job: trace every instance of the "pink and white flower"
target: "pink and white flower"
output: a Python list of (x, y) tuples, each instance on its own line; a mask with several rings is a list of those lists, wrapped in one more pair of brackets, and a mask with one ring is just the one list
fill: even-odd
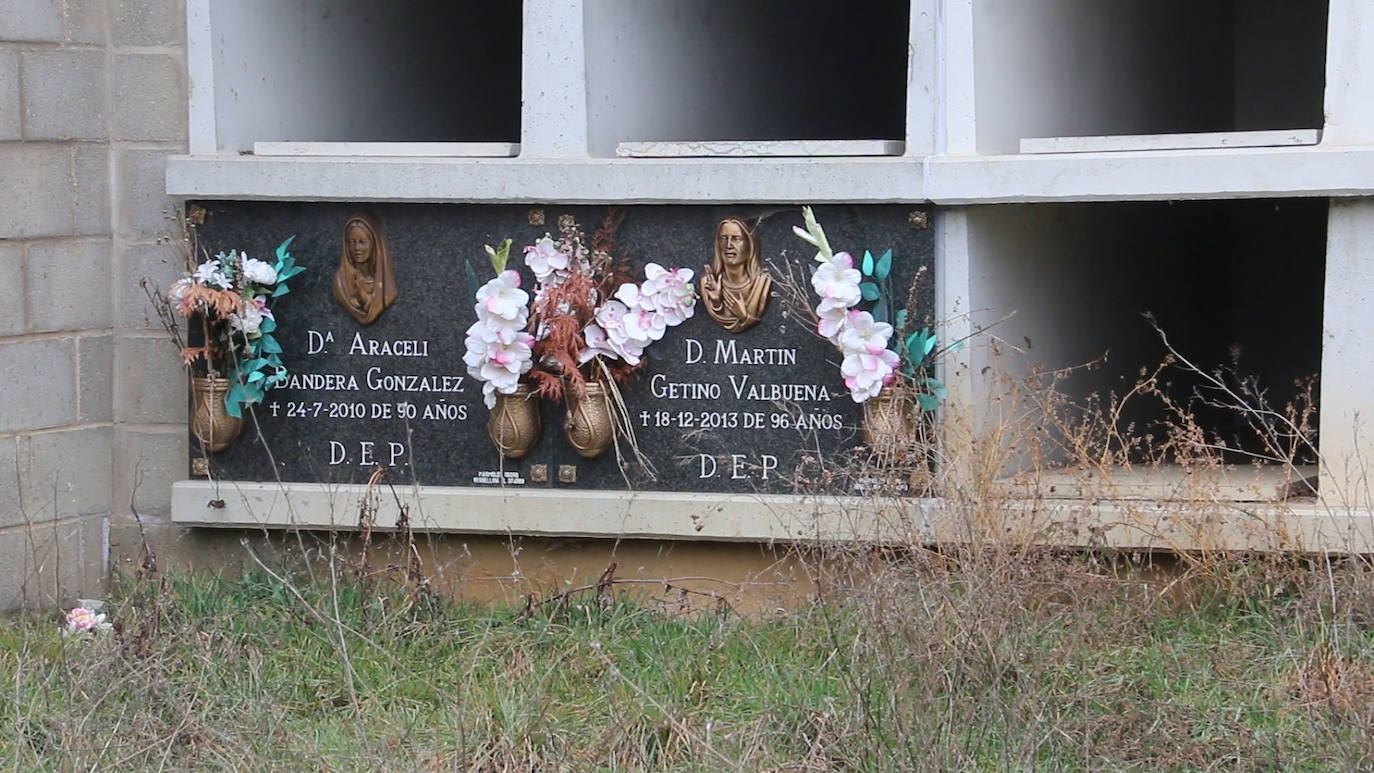
[(67, 613), (62, 631), (63, 635), (77, 635), (92, 632), (107, 632), (113, 629), (113, 625), (107, 621), (107, 615), (99, 611), (104, 603), (97, 601), (87, 601), (83, 600), (81, 605), (74, 608)]
[(822, 308), (851, 307), (857, 304), (861, 299), (860, 283), (862, 279), (860, 271), (854, 268), (852, 256), (846, 252), (835, 253), (834, 258), (818, 266), (811, 279), (813, 287), (822, 300), (821, 304)]
[(639, 293), (646, 308), (657, 312), (663, 315), (667, 326), (677, 326), (693, 315), (696, 298), (695, 288), (692, 283), (693, 271), (685, 268), (666, 269), (655, 263), (648, 263), (645, 268), (646, 280), (639, 289)]
[(839, 333), (837, 344), (845, 354), (860, 352), (876, 355), (885, 350), (893, 332), (891, 324), (876, 322), (869, 312), (856, 310), (849, 310), (843, 328)]
[(838, 344), (838, 339), (847, 318), (849, 309), (843, 306), (826, 307), (823, 303), (817, 310), (818, 320), (818, 332), (833, 343)]
[(841, 364), (841, 373), (855, 403), (861, 403), (878, 395), (882, 388), (895, 379), (895, 371), (900, 363), (897, 353), (885, 348), (877, 354), (865, 352), (847, 352)]
[(534, 244), (526, 247), (524, 252), (526, 265), (533, 271), (537, 279), (541, 284), (547, 281), (557, 272), (566, 271), (569, 266), (569, 256), (561, 251), (551, 236), (547, 235)]
[(484, 401), (488, 408), (495, 407), (494, 393), (513, 394), (518, 386), (519, 377), (529, 371), (533, 366), (532, 355), (533, 337), (526, 332), (501, 323), (501, 318), (491, 317), (477, 320), (468, 330), (465, 342), (466, 349), (464, 360), (470, 376), (483, 382)]
[(583, 364), (598, 356), (603, 356), (613, 360), (620, 356), (611, 346), (604, 330), (597, 323), (590, 323), (584, 328), (583, 335), (588, 348), (580, 352), (578, 358), (579, 364)]
[(516, 271), (506, 270), (482, 286), (476, 293), (477, 304), (475, 308), (479, 316), (490, 315), (501, 319), (517, 327), (523, 327), (527, 318), (529, 294), (520, 289), (520, 276)]
[(618, 300), (610, 300), (598, 308), (595, 313), (595, 322), (604, 333), (608, 347), (627, 363), (637, 366), (642, 356), (644, 348), (649, 342), (631, 334), (627, 328), (626, 317), (631, 313), (624, 303)]

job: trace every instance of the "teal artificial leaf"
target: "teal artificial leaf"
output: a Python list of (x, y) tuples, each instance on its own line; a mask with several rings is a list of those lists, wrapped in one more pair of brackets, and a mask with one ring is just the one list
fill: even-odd
[(872, 314), (876, 322), (883, 323), (887, 323), (889, 310), (888, 307), (888, 301), (886, 297), (880, 297), (877, 304), (874, 309)]
[(235, 383), (226, 396), (225, 401), (226, 409), (229, 414), (236, 418), (242, 418), (242, 407), (244, 400), (244, 388), (242, 383)]
[(895, 328), (899, 331), (905, 328), (908, 316), (908, 309), (901, 309), (896, 313), (895, 322)]
[(264, 334), (273, 332), (277, 327), (277, 325), (274, 318), (264, 316), (260, 324), (260, 332), (264, 333)]
[(255, 382), (259, 381), (265, 378), (264, 373), (260, 371), (256, 371), (249, 374), (247, 378), (247, 383), (251, 384)]
[(922, 393), (917, 395), (917, 400), (920, 407), (923, 411), (930, 412), (935, 410), (939, 407), (940, 403), (936, 397), (932, 395)]
[(860, 287), (862, 298), (867, 301), (872, 301), (878, 299), (880, 294), (878, 286), (871, 282), (861, 282)]
[(946, 388), (941, 381), (933, 378), (927, 378), (925, 382), (927, 388), (938, 400), (943, 401), (949, 396)]
[(291, 235), (276, 248), (276, 253), (278, 260), (283, 260), (290, 257), (289, 251), (289, 247), (296, 235)]
[(277, 286), (274, 289), (270, 296), (272, 298), (276, 298), (289, 293), (289, 287), (283, 282), (279, 282)]
[(874, 259), (871, 253), (866, 249), (862, 261), (862, 274), (865, 276), (870, 277), (874, 275)]
[(962, 350), (965, 342), (962, 340), (960, 340), (955, 342), (948, 347), (948, 351), (952, 352), (956, 352)]
[(930, 333), (928, 329), (922, 331), (926, 337), (924, 345), (924, 355), (927, 356), (932, 352), (936, 345), (937, 341), (937, 337)]
[(260, 342), (262, 351), (266, 353), (279, 354), (282, 352), (281, 346), (275, 338), (269, 335), (264, 335)]
[(886, 279), (891, 271), (893, 259), (891, 249), (887, 249), (877, 261), (875, 269), (875, 274), (878, 279)]
[(279, 282), (297, 275), (305, 270), (305, 266), (294, 266), (285, 270), (284, 274), (279, 274), (278, 278)]
[(475, 297), (477, 291), (481, 285), (470, 263), (464, 261), (465, 276), (469, 297)]
[(922, 359), (921, 352), (921, 332), (913, 332), (907, 336), (904, 342), (908, 356), (913, 360), (918, 360)]

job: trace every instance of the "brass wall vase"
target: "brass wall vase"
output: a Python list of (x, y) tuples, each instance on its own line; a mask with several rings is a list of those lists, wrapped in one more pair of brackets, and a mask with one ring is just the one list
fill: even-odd
[(565, 437), (571, 446), (584, 458), (592, 459), (601, 456), (614, 442), (614, 426), (607, 387), (599, 382), (587, 381), (585, 397), (578, 397), (568, 388), (568, 410), (564, 424)]
[(226, 378), (191, 377), (192, 403), (190, 423), (192, 433), (200, 442), (203, 449), (211, 453), (223, 451), (231, 446), (243, 430), (243, 419), (231, 416), (226, 409), (225, 399), (232, 386), (231, 380)]
[(540, 401), (537, 394), (522, 382), (514, 394), (495, 393), (496, 403), (491, 412), (487, 425), (490, 438), (501, 454), (508, 458), (517, 459), (526, 455), (537, 443), (542, 431), (542, 422), (540, 412)]
[(917, 419), (915, 415), (917, 407), (914, 397), (906, 390), (893, 384), (886, 387), (876, 396), (864, 402), (864, 431), (865, 443), (880, 463), (891, 464), (906, 460), (918, 451)]

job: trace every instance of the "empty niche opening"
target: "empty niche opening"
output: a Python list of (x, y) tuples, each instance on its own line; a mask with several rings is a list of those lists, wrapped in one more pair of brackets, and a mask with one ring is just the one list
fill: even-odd
[(290, 143), (305, 149), (316, 143), (369, 144), (374, 147), (407, 143), (518, 143), (520, 130), (521, 3), (510, 0), (414, 0), (400, 4), (383, 0), (303, 0), (286, 4), (276, 0), (211, 0), (216, 129), (220, 152), (252, 152), (255, 143)]
[[(1179, 491), (1205, 460), (1220, 460), (1222, 496), (1245, 501), (1315, 493), (1316, 377), (1320, 369), (1327, 202), (1323, 199), (1020, 205), (971, 209), (969, 247), (971, 302), (982, 345), (975, 347), (975, 405), (989, 405), (984, 432), (1003, 424), (1014, 428), (1007, 446), (1007, 468), (1057, 494), (1073, 496), (1084, 478), (1112, 487), (1110, 494), (1162, 497)], [(1265, 405), (1283, 415), (1290, 404), (1312, 408), (1298, 420), (1309, 433), (1303, 442), (1261, 435), (1252, 428), (1257, 416), (1231, 406), (1235, 399), (1211, 388), (1208, 376), (1214, 374), (1253, 406)], [(1159, 370), (1159, 394), (1136, 392), (1108, 422), (1087, 421), (1088, 431), (1077, 439), (1065, 427), (1081, 426), (1092, 404), (1108, 410), (1113, 398), (1130, 395), (1169, 355), (1159, 330), (1196, 371), (1176, 362)], [(1119, 473), (1102, 478), (1103, 465)]]
[(856, 155), (900, 153), (905, 127), (909, 3), (878, 0), (836, 3), (825, 0), (734, 0), (728, 4), (697, 0), (587, 0), (584, 7), (590, 144), (594, 156), (613, 156), (622, 142), (634, 148), (657, 142), (662, 155)]
[[(977, 144), (983, 154), (1316, 143), (1322, 129), (1328, 0), (1036, 0), (974, 0)], [(1048, 138), (1075, 138), (1075, 142), (1052, 142)]]

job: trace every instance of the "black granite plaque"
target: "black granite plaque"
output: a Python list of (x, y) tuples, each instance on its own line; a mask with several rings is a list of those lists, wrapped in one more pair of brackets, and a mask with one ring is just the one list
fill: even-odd
[[(567, 206), (202, 202), (208, 214), (197, 234), (209, 253), (236, 248), (264, 257), (289, 235), (297, 262), (307, 268), (274, 307), (290, 381), (255, 408), (242, 437), (230, 450), (210, 456), (211, 474), (225, 479), (363, 483), (378, 466), (388, 467), (392, 481), (440, 485), (781, 493), (814, 489), (816, 471), (826, 463), (840, 463), (862, 443), (861, 411), (841, 382), (839, 352), (819, 335), (776, 280), (766, 317), (743, 333), (729, 334), (698, 305), (694, 316), (648, 348), (648, 364), (622, 390), (638, 444), (650, 467), (619, 458), (614, 449), (595, 461), (578, 457), (561, 433), (566, 406), (544, 402), (542, 439), (524, 459), (503, 459), (488, 438), (480, 384), (468, 376), (463, 360), (465, 332), (476, 318), (471, 273), (480, 283), (494, 276), (483, 246), (513, 238), (510, 267), (521, 269), (526, 290), (535, 286), (521, 254), (523, 246), (556, 229), (559, 216), (572, 215), (590, 235), (609, 213), (605, 206)], [(791, 271), (801, 280), (807, 304), (817, 302), (808, 282), (814, 250), (791, 232), (803, 219), (797, 206), (629, 206), (615, 237), (617, 252), (627, 254), (640, 281), (644, 263), (691, 268), (698, 277), (711, 258), (717, 222), (728, 215), (756, 218), (761, 258), (773, 277)], [(931, 233), (912, 206), (818, 206), (815, 211), (835, 249), (853, 253), (894, 251), (893, 285), (897, 299), (907, 299), (914, 282), (915, 319), (923, 320), (933, 308)], [(343, 225), (356, 213), (369, 212), (382, 222), (398, 289), (396, 298), (372, 325), (362, 325), (336, 301), (330, 288), (343, 251)], [(560, 481), (559, 467), (575, 467), (576, 482)], [(541, 464), (548, 480), (530, 475)]]

